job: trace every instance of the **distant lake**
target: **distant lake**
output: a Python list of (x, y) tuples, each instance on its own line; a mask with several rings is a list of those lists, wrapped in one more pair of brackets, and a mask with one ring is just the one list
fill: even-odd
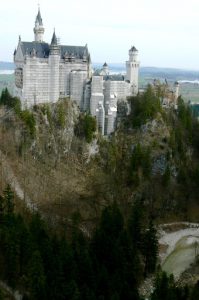
[(14, 70), (0, 70), (0, 75), (5, 75), (14, 74)]
[(192, 83), (190, 84), (195, 84), (199, 85), (199, 80), (179, 80), (178, 82), (183, 84), (186, 83), (184, 84), (188, 83), (186, 84)]

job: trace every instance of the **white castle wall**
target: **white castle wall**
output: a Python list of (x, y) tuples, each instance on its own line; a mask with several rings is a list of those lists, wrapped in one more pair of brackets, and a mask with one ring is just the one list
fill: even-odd
[(65, 94), (65, 96), (70, 96), (70, 73), (73, 71), (79, 71), (77, 70), (85, 71), (87, 74), (88, 70), (88, 67), (87, 62), (84, 62), (84, 63), (80, 60), (76, 59), (74, 62), (70, 62), (66, 61), (63, 59), (61, 59), (60, 64), (60, 92)]
[(44, 28), (39, 26), (34, 28), (35, 41), (38, 42), (42, 42), (43, 40)]
[(67, 77), (67, 75), (63, 64), (61, 62), (59, 65), (59, 91), (60, 97), (64, 97), (68, 95), (66, 91), (66, 85), (68, 84), (68, 80), (69, 80)]
[(109, 106), (108, 108), (108, 112), (106, 116), (106, 125), (105, 134), (108, 135), (109, 135), (114, 132), (115, 128), (116, 119), (117, 115), (117, 106)]
[(138, 86), (139, 70), (139, 63), (135, 62), (128, 62), (130, 61), (126, 62), (127, 75), (126, 77), (128, 81), (129, 79), (131, 86), (131, 94), (136, 95), (137, 95), (138, 91)]
[(92, 116), (96, 116), (97, 114), (97, 110), (99, 102), (104, 103), (103, 85), (103, 76), (93, 76), (92, 78), (91, 89), (91, 93), (90, 108), (90, 112)]
[(106, 80), (104, 83), (104, 95), (105, 99), (104, 103), (105, 107), (105, 115), (106, 113), (105, 122), (105, 134), (108, 135), (113, 132), (114, 133), (117, 114), (117, 102), (126, 99), (126, 97), (130, 95), (130, 84), (124, 81), (116, 81)]
[(22, 97), (22, 102), (24, 107), (30, 107), (36, 104), (40, 103), (44, 103), (49, 101), (48, 88), (48, 80), (49, 74), (48, 61), (45, 59), (41, 60), (35, 57), (31, 58), (30, 57), (26, 57), (26, 62), (23, 67), (23, 88), (21, 93)]
[(59, 54), (55, 52), (56, 53), (51, 53), (49, 56), (49, 94), (49, 101), (53, 103), (57, 102), (59, 98), (60, 94), (59, 89), (59, 68), (60, 56)]
[[(20, 68), (22, 75), (20, 76), (16, 74), (16, 82), (22, 82), (21, 88), (15, 86), (15, 95), (19, 97), (22, 101), (23, 107), (30, 107), (36, 104), (44, 103), (49, 102), (55, 102), (61, 97), (70, 96), (71, 93), (70, 88), (70, 75), (72, 71), (77, 70), (81, 70), (83, 75), (78, 75), (81, 77), (83, 76), (83, 80), (87, 79), (88, 73), (88, 68), (87, 63), (81, 63), (80, 61), (71, 63), (64, 62), (64, 59), (60, 64), (60, 55), (56, 54), (54, 55), (49, 55), (49, 58), (40, 58), (27, 56), (23, 62), (19, 62), (15, 61), (16, 65), (16, 73), (20, 74), (18, 73)], [(81, 78), (76, 80), (77, 88), (72, 83), (72, 98), (76, 101), (80, 102), (80, 96), (77, 96), (83, 88), (83, 83)], [(81, 101), (83, 102), (83, 98)]]
[(130, 82), (131, 86), (131, 94), (133, 95), (137, 95), (138, 91), (138, 84), (139, 72), (139, 68), (140, 64), (138, 60), (138, 52), (135, 48), (129, 50), (129, 61), (126, 62), (126, 80), (128, 80)]
[(110, 100), (110, 95), (115, 94), (116, 94), (118, 100), (126, 99), (126, 97), (130, 95), (130, 87), (129, 83), (128, 83), (124, 81), (114, 81), (108, 80), (104, 82), (104, 90), (105, 102)]
[(91, 91), (91, 85), (90, 81), (88, 81), (85, 86), (84, 95), (83, 110), (83, 111), (88, 112), (90, 111), (90, 107)]
[(98, 106), (97, 110), (96, 108), (96, 113), (98, 128), (99, 132), (103, 135), (105, 134), (105, 113), (103, 101), (99, 101)]
[(70, 96), (72, 101), (76, 101), (77, 105), (81, 108), (79, 109), (83, 109), (84, 91), (85, 84), (87, 79), (87, 71), (82, 71), (78, 70), (80, 71), (72, 71), (70, 74)]

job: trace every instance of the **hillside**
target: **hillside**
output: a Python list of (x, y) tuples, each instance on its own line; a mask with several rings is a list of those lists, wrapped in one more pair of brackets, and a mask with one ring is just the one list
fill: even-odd
[[(168, 279), (156, 269), (158, 258), (158, 250), (157, 234), (154, 225), (171, 222), (189, 222), (198, 222), (199, 208), (198, 196), (199, 148), (199, 122), (193, 118), (189, 109), (179, 97), (177, 112), (172, 106), (163, 108), (160, 101), (166, 87), (161, 85), (155, 89), (149, 86), (144, 94), (128, 99), (132, 112), (126, 116), (126, 103), (119, 103), (119, 117), (115, 133), (107, 138), (100, 136), (96, 131), (95, 119), (86, 114), (80, 113), (76, 105), (66, 98), (52, 104), (35, 106), (31, 111), (21, 111), (19, 100), (11, 96), (4, 90), (0, 99), (0, 172), (0, 226), (2, 247), (0, 248), (1, 266), (0, 278), (29, 299), (103, 299), (140, 299), (138, 288), (148, 276), (157, 272), (158, 282), (153, 282), (155, 289), (149, 299), (163, 300), (158, 287), (159, 282), (163, 282), (169, 298), (171, 293), (178, 294), (178, 300), (186, 299), (195, 300), (192, 296), (198, 291), (197, 285), (186, 292), (187, 298), (183, 298), (185, 291), (177, 288), (172, 278)], [(198, 261), (188, 274), (194, 270), (196, 279), (198, 275)], [(190, 286), (196, 283), (188, 281)], [(167, 247), (162, 241), (162, 248)]]
[[(197, 122), (191, 120), (189, 109), (182, 106), (182, 121), (174, 111), (164, 110), (157, 105), (156, 109), (151, 102), (155, 96), (149, 94), (149, 112), (145, 112), (145, 103), (136, 104), (139, 99), (132, 99), (132, 114), (126, 118), (121, 117), (119, 129), (108, 140), (98, 136), (90, 144), (85, 141), (83, 126), (77, 107), (67, 99), (59, 102), (55, 105), (39, 106), (35, 107), (31, 115), (18, 115), (12, 110), (1, 107), (1, 128), (0, 133), (2, 142), (0, 148), (4, 158), (9, 165), (21, 188), (24, 192), (24, 198), (28, 198), (40, 210), (50, 215), (59, 215), (63, 217), (66, 213), (70, 215), (77, 211), (81, 214), (83, 224), (88, 220), (92, 223), (98, 217), (102, 207), (114, 201), (119, 202), (124, 214), (128, 216), (128, 209), (136, 198), (142, 198), (148, 209), (153, 209), (152, 213), (158, 219), (175, 219), (197, 221), (198, 209), (197, 194), (198, 148)], [(149, 118), (143, 117), (149, 113)], [(133, 110), (137, 110), (135, 117)], [(1, 180), (5, 181), (4, 174)]]

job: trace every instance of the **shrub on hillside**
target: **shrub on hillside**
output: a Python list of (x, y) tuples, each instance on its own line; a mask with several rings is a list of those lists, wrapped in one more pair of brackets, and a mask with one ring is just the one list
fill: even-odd
[(157, 114), (157, 113), (162, 111), (160, 100), (156, 95), (154, 90), (153, 89), (149, 84), (147, 88), (147, 90), (142, 94), (137, 95), (139, 96), (129, 98), (129, 99), (131, 106), (131, 113), (129, 117), (129, 122), (131, 126), (135, 127), (139, 127), (143, 124), (144, 124), (149, 120), (153, 119)]
[(32, 112), (28, 110), (21, 110), (21, 103), (19, 98), (11, 96), (7, 88), (5, 88), (2, 92), (0, 99), (0, 105), (4, 105), (8, 108), (13, 109), (17, 115), (21, 118), (28, 128), (31, 136), (34, 136), (35, 132), (35, 125), (36, 125), (34, 117)]
[(24, 110), (20, 112), (20, 116), (23, 121), (24, 121), (28, 128), (31, 135), (32, 136), (34, 136), (35, 132), (35, 127), (36, 123), (34, 118), (33, 113), (28, 110)]
[(9, 108), (12, 109), (14, 109), (17, 114), (21, 111), (21, 103), (19, 98), (11, 96), (7, 88), (5, 88), (2, 92), (0, 99), (0, 105), (4, 105)]
[(81, 115), (80, 115), (78, 124), (76, 126), (75, 130), (75, 134), (80, 137), (84, 137), (89, 144), (92, 140), (95, 132), (96, 132), (97, 126), (96, 119), (90, 115), (88, 114), (83, 114)]

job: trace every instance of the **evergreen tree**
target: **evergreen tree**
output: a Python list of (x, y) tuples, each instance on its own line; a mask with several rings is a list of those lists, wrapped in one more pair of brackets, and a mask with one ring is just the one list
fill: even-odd
[(168, 164), (163, 175), (162, 180), (164, 186), (168, 187), (170, 181), (171, 175), (171, 173), (169, 165)]
[(9, 105), (11, 100), (11, 96), (7, 88), (5, 88), (2, 92), (0, 100), (0, 104), (7, 105)]
[(160, 100), (158, 96), (157, 97), (154, 88), (150, 85), (149, 84), (144, 94), (133, 97), (130, 99), (131, 103), (131, 113), (129, 117), (133, 127), (139, 127), (143, 124), (155, 117), (157, 113), (162, 111)]
[(167, 276), (165, 272), (162, 273), (157, 275), (156, 281), (155, 284), (155, 289), (153, 293), (152, 292), (151, 300), (169, 300), (169, 281)]
[(90, 115), (86, 114), (84, 120), (84, 131), (86, 140), (89, 144), (92, 141), (93, 137), (94, 134), (97, 128), (97, 126), (96, 119), (94, 118)]
[(151, 219), (149, 223), (149, 227), (146, 231), (144, 237), (144, 242), (143, 253), (145, 261), (145, 275), (149, 274), (147, 273), (152, 273), (155, 271), (156, 267), (157, 258), (158, 254), (158, 247), (157, 232), (153, 224), (152, 220)]
[(81, 294), (88, 293), (88, 289), (93, 290), (94, 288), (95, 282), (91, 259), (87, 241), (83, 234), (83, 233), (78, 230), (73, 236), (72, 245), (73, 254), (76, 264), (76, 280)]
[(35, 300), (40, 299), (46, 299), (46, 289), (45, 291), (46, 285), (46, 281), (45, 272), (43, 266), (43, 264), (39, 251), (34, 251), (36, 252), (33, 252), (31, 259), (29, 263), (28, 273), (30, 291), (31, 295), (31, 299)]
[(5, 211), (8, 215), (13, 214), (14, 210), (14, 194), (12, 190), (11, 189), (11, 185), (10, 187), (9, 183), (4, 191), (3, 196), (4, 194), (5, 210)]
[[(185, 287), (186, 288), (180, 288), (176, 287), (175, 281), (173, 276), (168, 277), (165, 272), (162, 272), (157, 275), (155, 284), (155, 288), (150, 298), (152, 300), (193, 300), (189, 298), (189, 289)], [(194, 299), (194, 300), (198, 299), (197, 297), (192, 299)]]
[(77, 300), (81, 299), (81, 295), (80, 295), (78, 287), (75, 281), (73, 280), (71, 281), (68, 283), (67, 282), (66, 294), (66, 298), (64, 299)]
[(4, 300), (5, 298), (1, 289), (0, 290), (0, 300)]
[(20, 100), (16, 97), (12, 97), (7, 88), (3, 89), (1, 94), (0, 101), (0, 105), (4, 105), (8, 107), (8, 108), (12, 108), (16, 111), (15, 112), (19, 114), (21, 111), (21, 104)]
[(5, 211), (5, 204), (4, 197), (0, 195), (0, 224), (3, 220), (3, 216)]
[(4, 252), (5, 250), (4, 256), (6, 264), (5, 269), (5, 275), (8, 282), (11, 287), (15, 288), (18, 279), (20, 274), (20, 255), (19, 242), (17, 238), (16, 230), (16, 226), (13, 226), (13, 228), (7, 229), (5, 236), (4, 247)]
[(143, 231), (143, 207), (141, 201), (142, 200), (136, 200), (132, 208), (132, 210), (128, 223), (128, 230), (131, 242), (132, 242), (132, 245), (135, 250), (140, 250), (142, 249)]
[(115, 285), (116, 286), (121, 299), (138, 299), (138, 295), (137, 288), (140, 282), (142, 275), (142, 269), (139, 256), (138, 257), (138, 252), (132, 246), (127, 230), (124, 229), (121, 233), (119, 238), (117, 247), (118, 255), (118, 259), (117, 276), (114, 277), (118, 280), (113, 283), (113, 289)]
[(194, 300), (199, 299), (199, 281), (198, 281), (193, 288), (193, 289), (191, 293), (190, 300)]
[(192, 133), (192, 119), (191, 110), (189, 106), (185, 104), (182, 98), (180, 96), (178, 99), (178, 114), (179, 120), (180, 120), (183, 127), (188, 130), (191, 135)]

